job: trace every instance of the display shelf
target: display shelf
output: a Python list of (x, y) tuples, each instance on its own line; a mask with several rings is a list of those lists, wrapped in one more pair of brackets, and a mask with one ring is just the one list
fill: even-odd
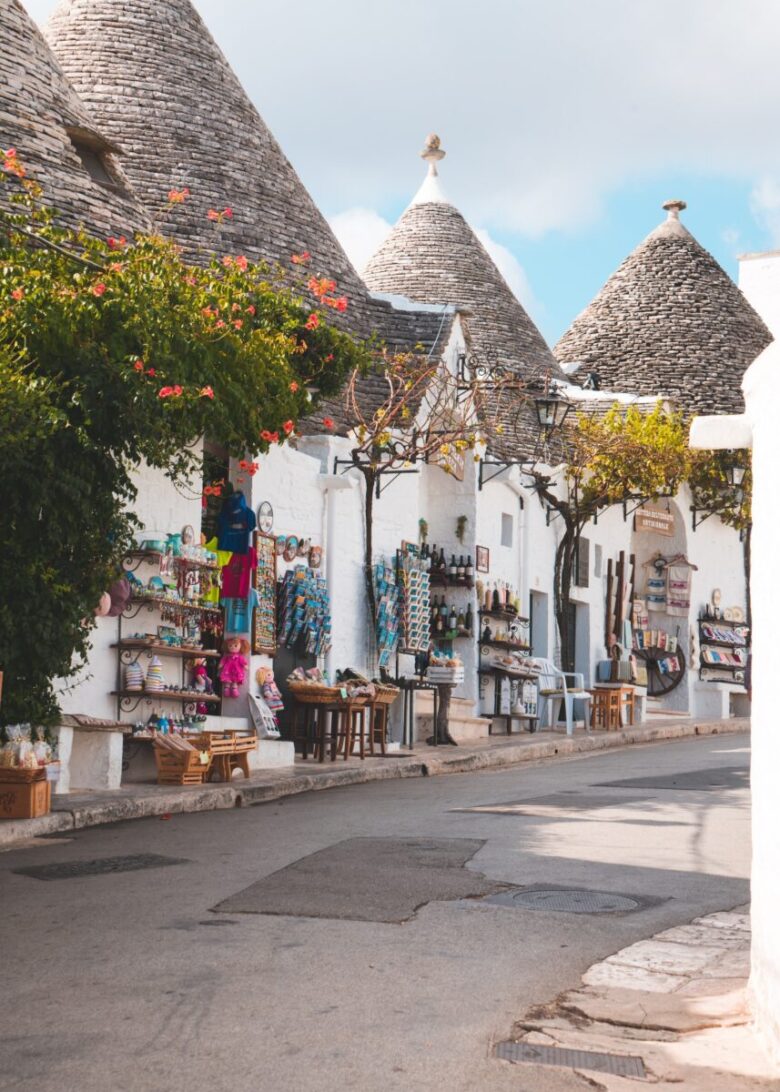
[(735, 642), (721, 641), (704, 637), (700, 637), (700, 645), (705, 646), (709, 646), (720, 647), (728, 649), (733, 649), (748, 648), (749, 646), (746, 641)]
[(475, 582), (473, 578), (454, 579), (444, 574), (431, 572), (429, 575), (429, 583), (431, 587), (439, 587), (456, 589), (460, 588), (468, 590), (474, 588)]
[(142, 594), (132, 596), (127, 605), (125, 617), (130, 616), (126, 613), (135, 605), (155, 605), (161, 608), (165, 606), (187, 610), (204, 614), (221, 614), (221, 608), (201, 605), (185, 600), (166, 598), (159, 596)]
[(169, 690), (151, 691), (145, 689), (141, 690), (115, 690), (110, 693), (119, 698), (134, 698), (143, 699), (180, 701), (184, 703), (195, 702), (200, 702), (216, 704), (222, 701), (221, 696), (195, 691), (175, 691)]
[(218, 562), (201, 561), (179, 555), (171, 555), (166, 552), (139, 549), (126, 552), (124, 556), (124, 562), (133, 561), (137, 562), (135, 568), (131, 568), (128, 564), (123, 565), (127, 571), (132, 571), (145, 561), (151, 563), (159, 563), (163, 558), (172, 557), (173, 563), (183, 567), (196, 568), (205, 570), (218, 571), (221, 567)]
[(110, 646), (127, 652), (135, 650), (142, 651), (146, 650), (164, 655), (177, 656), (188, 658), (211, 658), (218, 659), (222, 655), (218, 651), (186, 646), (172, 646), (165, 643), (139, 639), (123, 639)]
[(474, 633), (472, 631), (462, 630), (456, 631), (449, 631), (442, 634), (432, 633), (432, 639), (435, 640), (444, 641), (458, 639), (470, 639), (474, 637)]
[(488, 640), (481, 638), (479, 642), (481, 646), (499, 648), (499, 649), (525, 652), (530, 653), (532, 647), (528, 644), (497, 638), (491, 638)]
[(485, 617), (490, 617), (509, 622), (517, 622), (525, 627), (530, 625), (530, 619), (519, 615), (513, 611), (505, 610), (492, 610), (479, 609), (479, 615)]

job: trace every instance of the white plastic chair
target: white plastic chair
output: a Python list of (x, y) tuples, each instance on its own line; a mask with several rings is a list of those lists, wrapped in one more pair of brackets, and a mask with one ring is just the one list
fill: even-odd
[[(552, 729), (557, 724), (562, 704), (564, 708), (566, 724), (566, 734), (572, 736), (574, 731), (573, 705), (575, 700), (581, 700), (585, 706), (585, 730), (590, 732), (590, 712), (591, 696), (585, 688), (583, 673), (564, 672), (553, 664), (551, 660), (533, 659), (529, 665), (538, 672), (540, 697), (545, 699), (545, 711), (548, 715), (548, 728)], [(567, 684), (567, 679), (571, 680), (571, 685)], [(541, 716), (539, 722), (541, 728), (542, 720)]]

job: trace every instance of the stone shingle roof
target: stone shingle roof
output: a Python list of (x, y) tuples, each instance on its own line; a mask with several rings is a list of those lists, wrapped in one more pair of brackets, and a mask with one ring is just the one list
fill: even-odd
[[(431, 317), (398, 310), (371, 296), (312, 199), (189, 0), (61, 0), (44, 31), (63, 68), (105, 132), (122, 145), (127, 173), (150, 214), (157, 217), (171, 188), (190, 188), (190, 198), (169, 217), (162, 216), (160, 226), (192, 255), (230, 252), (287, 266), (293, 253), (311, 252), (310, 270), (332, 277), (351, 302), (347, 315), (330, 317), (361, 338), (376, 332), (389, 347), (408, 349), (419, 340), (430, 341)], [(206, 218), (209, 208), (234, 212), (218, 228)]]
[(739, 413), (744, 409), (740, 383), (745, 370), (772, 339), (766, 326), (727, 274), (681, 223), (678, 216), (685, 203), (667, 202), (668, 217), (625, 260), (586, 309), (575, 320), (553, 350), (561, 363), (582, 362), (581, 372), (597, 371), (603, 388), (640, 394), (667, 396), (686, 413)]
[[(365, 281), (373, 291), (402, 295), (421, 303), (453, 305), (466, 312), (464, 326), (471, 351), (483, 360), (493, 357), (525, 378), (550, 376), (563, 378), (563, 374), (542, 336), (501, 275), (495, 264), (462, 215), (444, 196), (438, 186), (435, 161), (422, 188), (383, 244), (369, 262), (364, 272)], [(439, 160), (443, 155), (436, 137), (431, 137), (422, 158)]]
[[(29, 175), (43, 186), (45, 202), (57, 208), (63, 221), (73, 227), (82, 226), (99, 235), (128, 233), (148, 225), (147, 217), (132, 192), (118, 160), (117, 149), (109, 142), (64, 75), (44, 39), (18, 0), (0, 0), (0, 148), (15, 147)], [(105, 185), (93, 180), (76, 149), (72, 135), (84, 146), (99, 152), (116, 185)], [(8, 191), (2, 186), (3, 199)]]

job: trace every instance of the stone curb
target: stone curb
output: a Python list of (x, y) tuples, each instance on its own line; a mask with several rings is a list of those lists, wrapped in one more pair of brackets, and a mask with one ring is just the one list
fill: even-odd
[(104, 799), (96, 793), (93, 800), (76, 802), (37, 819), (0, 821), (0, 847), (9, 846), (29, 839), (103, 824), (172, 814), (191, 813), (259, 804), (301, 793), (398, 778), (430, 776), (500, 768), (548, 759), (609, 750), (627, 746), (716, 734), (734, 734), (749, 731), (749, 718), (732, 718), (707, 722), (681, 721), (660, 725), (638, 726), (615, 732), (568, 737), (559, 735), (533, 742), (510, 743), (477, 752), (473, 751), (429, 748), (408, 758), (387, 758), (381, 765), (367, 762), (361, 767), (320, 768), (315, 772), (283, 771), (258, 776), (247, 782), (199, 787), (175, 788), (143, 797), (132, 796)]

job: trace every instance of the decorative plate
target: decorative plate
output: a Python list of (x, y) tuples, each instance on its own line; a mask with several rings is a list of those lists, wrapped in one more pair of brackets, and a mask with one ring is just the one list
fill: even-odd
[(737, 620), (734, 616), (733, 608), (725, 608), (723, 612), (723, 619), (728, 622), (733, 622)]
[(185, 545), (192, 545), (195, 541), (195, 535), (194, 528), (190, 524), (183, 526), (181, 533), (181, 542)]
[(311, 545), (311, 540), (301, 538), (298, 545), (297, 554), (298, 557), (304, 557), (308, 555)]
[(298, 539), (296, 535), (288, 536), (286, 545), (284, 549), (284, 558), (289, 562), (294, 561), (298, 553)]
[(744, 623), (746, 620), (745, 610), (740, 606), (738, 606), (729, 608), (731, 615), (731, 620), (736, 623)]
[(272, 529), (274, 516), (273, 509), (270, 502), (264, 501), (259, 506), (257, 512), (257, 521), (260, 531), (268, 535)]
[(276, 537), (275, 544), (275, 549), (276, 555), (282, 557), (285, 553), (287, 538), (285, 535), (280, 535)]
[(313, 546), (310, 548), (308, 562), (310, 568), (315, 569), (320, 567), (322, 559), (322, 547), (318, 546)]

